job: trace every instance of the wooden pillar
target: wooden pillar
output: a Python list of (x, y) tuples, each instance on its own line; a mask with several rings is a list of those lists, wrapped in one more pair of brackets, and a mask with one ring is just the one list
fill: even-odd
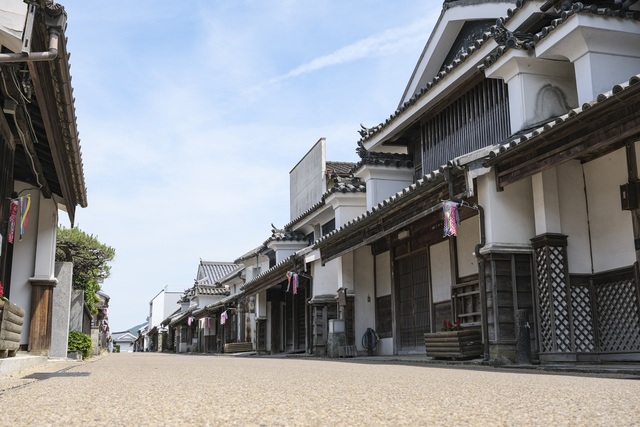
[(30, 330), (29, 334), (28, 351), (32, 353), (44, 354), (48, 354), (51, 343), (52, 311), (53, 301), (53, 292), (55, 285), (55, 281), (32, 281)]

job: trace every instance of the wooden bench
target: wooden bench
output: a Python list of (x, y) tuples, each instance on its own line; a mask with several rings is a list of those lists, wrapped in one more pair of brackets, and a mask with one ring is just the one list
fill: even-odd
[(228, 343), (224, 345), (224, 352), (227, 353), (236, 353), (249, 352), (253, 351), (253, 344), (250, 342), (241, 342), (237, 343)]

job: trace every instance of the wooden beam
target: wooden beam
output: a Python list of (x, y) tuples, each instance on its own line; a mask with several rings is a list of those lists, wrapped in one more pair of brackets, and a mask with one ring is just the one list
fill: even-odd
[[(520, 153), (518, 157), (510, 159), (505, 168), (498, 164), (496, 168), (496, 174), (499, 186), (503, 187), (553, 166), (600, 151), (612, 151), (622, 146), (628, 141), (640, 137), (640, 110), (632, 116), (626, 115), (619, 115), (620, 119), (603, 127), (601, 125), (602, 121), (593, 122), (585, 127), (576, 127), (577, 123), (572, 124), (573, 133), (563, 132), (558, 135), (540, 136), (540, 144), (537, 144), (535, 149)], [(599, 129), (592, 132), (593, 128)], [(549, 141), (546, 145), (543, 141)], [(556, 148), (551, 148), (552, 144)]]

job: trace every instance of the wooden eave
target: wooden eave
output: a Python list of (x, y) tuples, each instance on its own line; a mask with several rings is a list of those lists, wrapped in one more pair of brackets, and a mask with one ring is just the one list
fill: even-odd
[(297, 259), (295, 255), (291, 255), (291, 256), (245, 284), (241, 289), (245, 295), (255, 294), (272, 287), (280, 284), (286, 280), (286, 273), (289, 271), (296, 271), (302, 268), (301, 261)]
[(613, 94), (602, 101), (584, 105), (580, 111), (571, 113), (566, 117), (552, 120), (538, 130), (532, 132), (526, 140), (512, 147), (506, 146), (505, 151), (488, 160), (485, 165), (494, 167), (498, 188), (503, 188), (513, 183), (549, 168), (574, 159), (586, 162), (602, 156), (621, 148), (626, 144), (640, 138), (640, 83), (636, 83), (618, 92), (614, 89)]
[[(52, 185), (52, 191), (62, 197), (72, 223), (74, 222), (76, 206), (87, 207), (87, 201), (82, 162), (71, 85), (71, 79), (66, 48), (66, 39), (61, 35), (58, 48), (58, 55), (55, 60), (44, 62), (29, 62), (28, 66), (35, 93), (35, 101), (29, 105), (30, 112), (37, 122), (41, 123), (50, 154), (50, 159), (41, 158), (49, 181), (55, 181), (59, 182), (59, 189)], [(43, 22), (39, 21), (34, 27), (35, 36), (32, 45), (34, 50), (41, 51), (46, 50), (47, 31)], [(46, 161), (52, 161), (53, 170), (47, 170)]]
[[(421, 219), (440, 212), (443, 200), (450, 199), (449, 185), (441, 174), (430, 182), (426, 182), (419, 186), (415, 184), (404, 191), (402, 195), (388, 199), (356, 221), (350, 223), (325, 238), (318, 241), (314, 247), (320, 251), (323, 264), (366, 245), (372, 244), (381, 239), (412, 224)], [(463, 174), (453, 176), (454, 183), (453, 190), (455, 195), (464, 194), (465, 180)]]

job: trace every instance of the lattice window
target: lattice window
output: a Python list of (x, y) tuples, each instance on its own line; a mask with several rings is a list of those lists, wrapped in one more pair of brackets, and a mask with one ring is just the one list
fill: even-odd
[(600, 349), (604, 352), (640, 351), (640, 316), (638, 306), (636, 283), (632, 280), (624, 280), (601, 285), (596, 287), (596, 299), (599, 324)]
[(591, 307), (591, 300), (588, 286), (577, 286), (572, 288), (572, 307), (575, 347), (577, 352), (591, 352), (595, 351), (595, 340), (593, 326), (593, 315)]
[(456, 99), (421, 126), (423, 152), (422, 165), (422, 175), (438, 169), (442, 164), (446, 164), (448, 160), (493, 144), (504, 139), (509, 135), (510, 129), (508, 94), (508, 87), (503, 81), (496, 79), (485, 79), (466, 92), (460, 95)]

